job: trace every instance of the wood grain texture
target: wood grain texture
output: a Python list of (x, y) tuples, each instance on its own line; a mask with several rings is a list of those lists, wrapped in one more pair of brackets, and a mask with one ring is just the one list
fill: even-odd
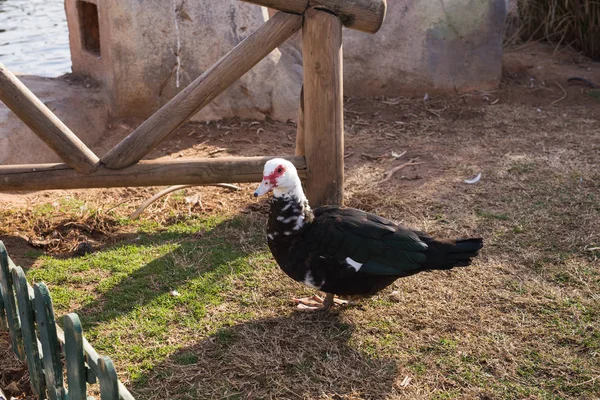
[(42, 347), (44, 373), (49, 400), (64, 400), (68, 398), (63, 384), (63, 370), (61, 360), (61, 354), (57, 334), (55, 316), (49, 291), (46, 285), (40, 282), (35, 284), (33, 288), (35, 293), (34, 300), (36, 321), (39, 333), (39, 337)]
[(305, 154), (308, 171), (306, 186), (308, 199), (313, 207), (324, 205), (343, 204), (343, 181), (344, 169), (343, 146), (343, 113), (342, 26), (339, 18), (326, 12), (311, 8), (306, 12), (303, 28), (304, 105), (304, 128)]
[(277, 13), (253, 33), (222, 58), (208, 70), (179, 93), (136, 129), (102, 158), (102, 162), (108, 167), (114, 169), (120, 169), (135, 163), (141, 159), (156, 146), (180, 126), (227, 88), (294, 33), (302, 27), (302, 16), (285, 13)]
[(87, 389), (85, 373), (84, 353), (83, 344), (83, 332), (80, 320), (77, 314), (71, 313), (63, 316), (63, 324), (64, 328), (63, 337), (68, 388), (68, 396), (69, 400), (85, 400)]
[(13, 74), (0, 62), (0, 100), (10, 109), (42, 140), (71, 167), (82, 173), (92, 173), (99, 165), (99, 158), (53, 113)]
[(297, 124), (296, 144), (295, 153), (296, 156), (305, 156), (305, 149), (304, 126), (305, 125), (304, 118), (304, 86), (302, 86), (299, 103), (298, 119)]
[[(184, 184), (198, 185), (202, 184), (227, 183), (260, 182), (265, 162), (276, 157), (229, 157), (220, 159), (203, 159), (160, 161), (143, 161), (123, 170), (112, 170), (101, 166), (93, 175), (83, 175), (78, 173), (64, 164), (17, 165), (8, 166), (0, 166), (0, 191), (27, 190), (70, 189), (139, 186), (156, 186)], [(282, 157), (291, 161), (298, 168), (300, 177), (305, 177), (306, 164), (304, 157)]]
[(100, 387), (101, 396), (101, 400), (119, 400), (119, 392), (118, 377), (115, 368), (111, 359), (106, 356), (104, 356), (98, 359), (98, 379)]
[(20, 360), (25, 360), (26, 357), (23, 342), (20, 323), (18, 317), (16, 300), (14, 294), (14, 286), (12, 278), (11, 269), (15, 267), (10, 258), (2, 241), (0, 241), (0, 293), (3, 298), (9, 332), (12, 348), (15, 353)]
[(21, 328), (29, 373), (29, 378), (33, 393), (39, 398), (43, 398), (45, 394), (45, 382), (42, 364), (36, 333), (34, 312), (32, 301), (33, 293), (30, 293), (23, 269), (17, 266), (11, 270), (14, 285)]
[(385, 18), (387, 6), (386, 0), (243, 0), (248, 2), (291, 13), (300, 14), (304, 14), (308, 8), (313, 7), (330, 11), (339, 17), (344, 25), (349, 28), (370, 33), (374, 33), (378, 31), (382, 25)]

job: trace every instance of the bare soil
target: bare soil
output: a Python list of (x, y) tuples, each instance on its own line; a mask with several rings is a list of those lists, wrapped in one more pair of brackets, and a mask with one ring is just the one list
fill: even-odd
[[(378, 311), (378, 306), (346, 312), (345, 318), (357, 325), (356, 332), (337, 332), (337, 325), (323, 326), (328, 335), (348, 335), (343, 349), (364, 345), (366, 326), (377, 331), (373, 321), (392, 318), (405, 327), (391, 330), (419, 348), (427, 338), (445, 336), (460, 337), (463, 355), (488, 354), (486, 373), (519, 380), (519, 353), (525, 345), (556, 357), (574, 357), (581, 348), (566, 349), (546, 340), (536, 311), (549, 305), (548, 296), (579, 296), (583, 305), (598, 309), (598, 274), (589, 279), (582, 271), (598, 271), (600, 236), (600, 99), (591, 96), (592, 88), (567, 78), (582, 77), (600, 85), (600, 65), (571, 52), (534, 43), (505, 53), (502, 85), (497, 91), (449, 94), (427, 98), (347, 98), (345, 104), (345, 204), (376, 213), (443, 237), (483, 236), (486, 247), (475, 266), (453, 274), (411, 278), (397, 284), (386, 296), (401, 299), (397, 308)], [(135, 229), (107, 213), (91, 215), (82, 210), (80, 219), (60, 213), (61, 206), (71, 200), (84, 207), (98, 207), (127, 216), (160, 188), (126, 188), (1, 194), (0, 206), (5, 212), (0, 234), (15, 261), (28, 268), (35, 265), (39, 251), (68, 257), (75, 256), (79, 244), (86, 241), (94, 250), (135, 237)], [(234, 119), (209, 123), (187, 123), (148, 158), (211, 157), (294, 154), (296, 124)], [(289, 390), (305, 395), (295, 396), (283, 390), (279, 398), (430, 398), (441, 390), (471, 398), (497, 398), (499, 391), (479, 388), (476, 383), (465, 381), (463, 388), (455, 387), (444, 377), (450, 373), (426, 358), (420, 361), (429, 372), (425, 377), (401, 365), (415, 361), (407, 354), (395, 357), (393, 347), (388, 355), (395, 363), (371, 363), (362, 355), (354, 354), (355, 370), (365, 370), (372, 379), (378, 369), (394, 368), (393, 373), (383, 373), (386, 381), (367, 383), (372, 395), (360, 391), (361, 377), (352, 376), (353, 388), (347, 387), (337, 393), (327, 384), (284, 382)], [(187, 189), (184, 196), (199, 195), (200, 203), (188, 202), (172, 193), (145, 210), (144, 219), (168, 222), (177, 213), (233, 214), (252, 213), (263, 219), (267, 203), (250, 198), (254, 185), (243, 184), (240, 191), (209, 187)], [(559, 375), (572, 385), (592, 386), (586, 394), (594, 393), (600, 374), (598, 355), (587, 354), (586, 367), (598, 374), (585, 383), (569, 381), (570, 371), (549, 367), (538, 374), (540, 382)], [(289, 323), (277, 318), (277, 308), (259, 326), (294, 338), (303, 325), (324, 324), (320, 318)], [(256, 326), (241, 324), (233, 332), (241, 340), (229, 350), (235, 359), (249, 363), (247, 351), (265, 338), (250, 337)], [(13, 371), (23, 370), (22, 363), (0, 373), (1, 387), (28, 391), (23, 378)], [(218, 365), (214, 371), (229, 375), (232, 384), (242, 385), (238, 367)], [(56, 207), (56, 218), (38, 220), (35, 209), (41, 206)], [(493, 331), (502, 332), (497, 343), (482, 344), (473, 337)], [(215, 346), (207, 343), (186, 350), (198, 354), (218, 352)], [(558, 397), (578, 398), (578, 391), (558, 388)], [(201, 360), (194, 368), (180, 367), (181, 378), (204, 367)], [(257, 398), (268, 397), (258, 386), (247, 389)], [(598, 337), (598, 323), (589, 323), (590, 337)], [(385, 173), (406, 162), (414, 163), (390, 175)], [(0, 356), (6, 353), (7, 341), (0, 336)], [(471, 185), (463, 181), (481, 173), (481, 180)], [(323, 376), (341, 380), (336, 372), (325, 371)], [(132, 127), (131, 121), (120, 121), (123, 132)], [(140, 390), (141, 399), (153, 397), (149, 391)], [(159, 372), (148, 382), (163, 382)], [(254, 351), (258, 358), (276, 354)], [(108, 148), (120, 138), (107, 138)], [(505, 398), (520, 397), (509, 391)], [(200, 382), (209, 389), (212, 382)], [(573, 319), (582, 316), (573, 310)]]

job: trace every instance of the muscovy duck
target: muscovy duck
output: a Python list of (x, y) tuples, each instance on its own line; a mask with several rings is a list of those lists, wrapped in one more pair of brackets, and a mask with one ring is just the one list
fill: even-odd
[(453, 240), (433, 238), (427, 234), (392, 222), (379, 216), (356, 209), (339, 206), (324, 206), (311, 210), (302, 188), (296, 168), (287, 160), (276, 158), (266, 162), (261, 183), (254, 193), (255, 198), (273, 190), (273, 194), (267, 228), (267, 241), (274, 258), (285, 273), (295, 280), (327, 294), (324, 301), (317, 296), (312, 298), (320, 301), (320, 305), (309, 299), (295, 299), (307, 309), (330, 309), (334, 303), (334, 295), (356, 297), (365, 297), (373, 295), (391, 284), (399, 278), (430, 270), (448, 270), (454, 267), (468, 266), (483, 246), (483, 240), (479, 238)]

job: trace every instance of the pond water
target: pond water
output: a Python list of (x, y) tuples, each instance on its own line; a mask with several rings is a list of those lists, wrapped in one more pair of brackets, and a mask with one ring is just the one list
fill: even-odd
[(0, 0), (0, 60), (10, 71), (28, 74), (50, 77), (55, 77), (71, 71), (71, 63), (64, 0)]

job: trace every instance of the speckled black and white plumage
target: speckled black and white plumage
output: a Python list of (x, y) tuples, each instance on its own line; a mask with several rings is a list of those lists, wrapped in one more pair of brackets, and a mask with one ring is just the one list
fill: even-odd
[(277, 159), (269, 162), (265, 168), (265, 179), (256, 193), (274, 190), (267, 228), (267, 241), (274, 258), (285, 273), (295, 280), (313, 288), (337, 295), (366, 296), (373, 295), (398, 279), (428, 270), (445, 270), (460, 266), (468, 266), (483, 246), (482, 239), (448, 240), (437, 240), (422, 232), (416, 231), (369, 213), (347, 207), (327, 206), (311, 210), (305, 198), (295, 168), (285, 160)]

